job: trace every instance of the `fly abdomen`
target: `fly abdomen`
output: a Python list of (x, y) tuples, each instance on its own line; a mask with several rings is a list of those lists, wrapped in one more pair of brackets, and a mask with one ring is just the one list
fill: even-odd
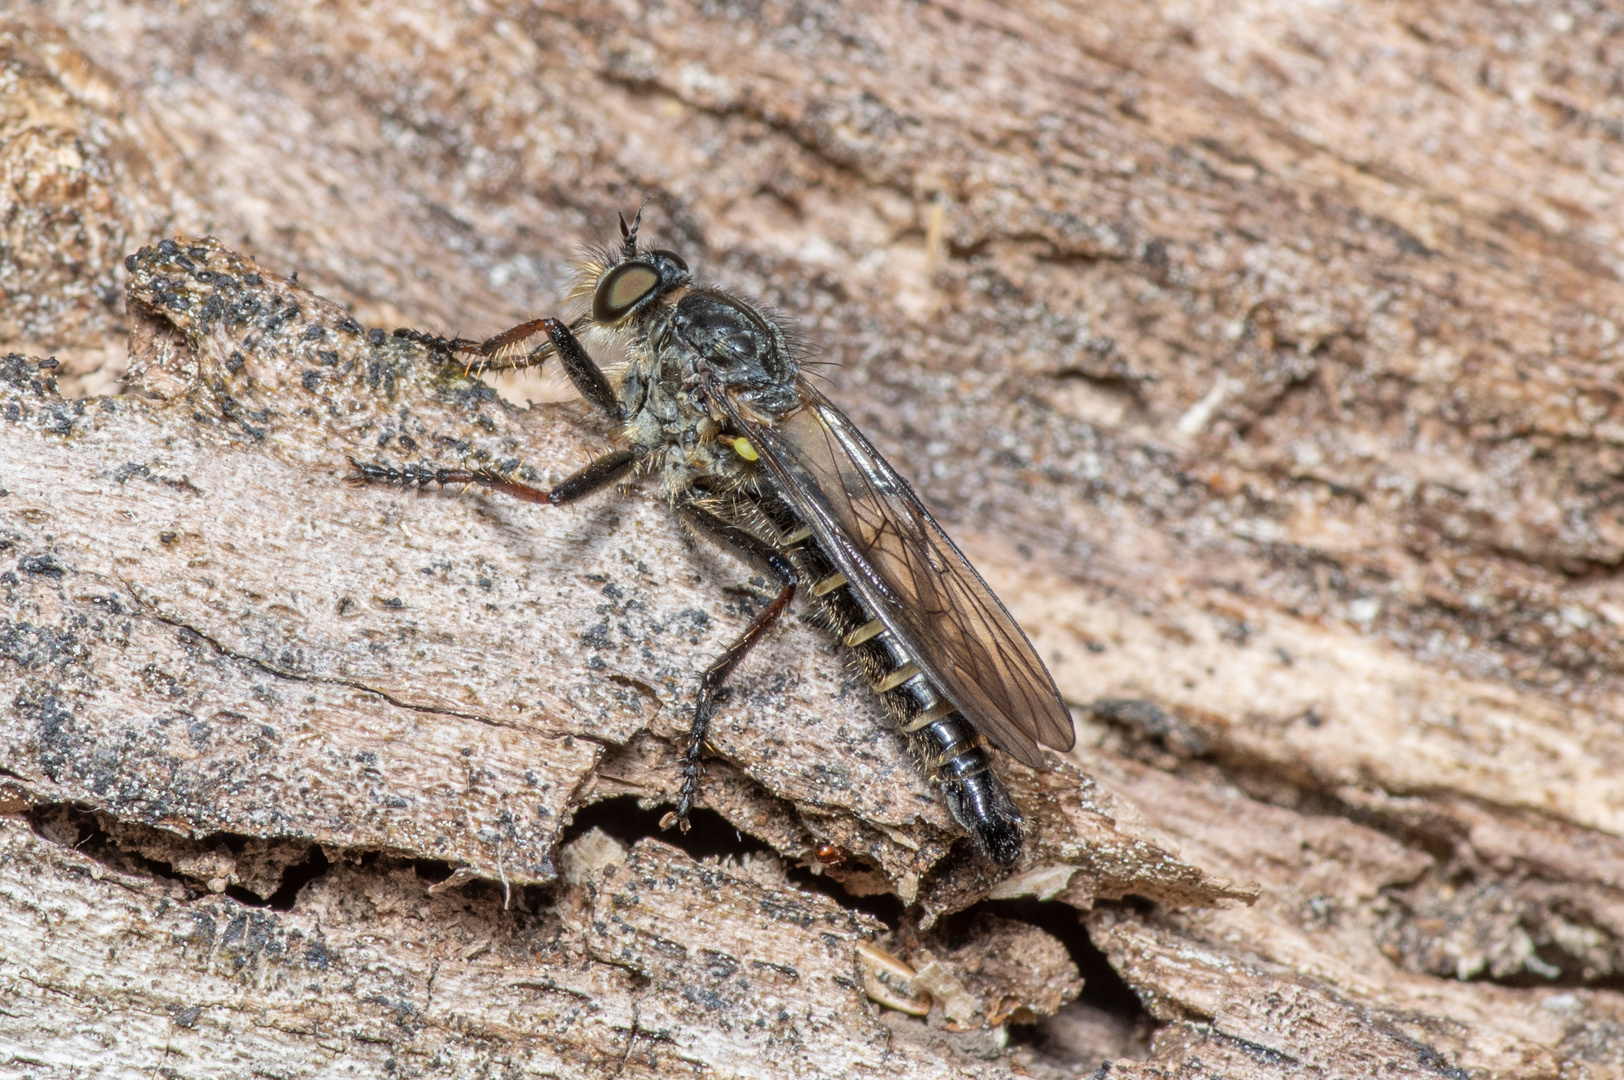
[(917, 756), (940, 788), (952, 816), (971, 834), (985, 855), (1002, 866), (1018, 860), (1022, 845), (1021, 815), (993, 769), (987, 752), (971, 724), (945, 699), (891, 635), (882, 631), (871, 640), (895, 667), (875, 684), (901, 721)]
[(820, 576), (812, 576), (812, 594), (824, 622), (841, 637), (900, 725), (920, 766), (939, 787), (952, 817), (970, 834), (983, 854), (1002, 866), (1017, 861), (1022, 847), (1021, 814), (992, 768), (988, 752), (973, 726), (938, 690), (899, 641), (850, 592), (842, 575), (827, 570)]

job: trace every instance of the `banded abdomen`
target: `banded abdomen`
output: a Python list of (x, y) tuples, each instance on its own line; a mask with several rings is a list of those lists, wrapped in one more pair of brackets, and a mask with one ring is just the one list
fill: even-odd
[(806, 590), (813, 602), (818, 620), (851, 650), (857, 662), (902, 729), (921, 769), (939, 788), (953, 818), (970, 834), (980, 851), (997, 864), (1008, 865), (1018, 860), (1022, 845), (1022, 819), (1016, 806), (993, 770), (988, 751), (975, 729), (919, 668), (905, 646), (869, 611), (813, 540), (807, 540), (795, 550)]

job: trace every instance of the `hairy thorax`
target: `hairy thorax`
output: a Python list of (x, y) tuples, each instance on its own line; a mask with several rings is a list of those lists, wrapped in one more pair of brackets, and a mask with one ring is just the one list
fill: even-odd
[(797, 366), (780, 329), (752, 306), (717, 289), (688, 289), (674, 304), (652, 308), (626, 340), (627, 357), (617, 393), (627, 420), (623, 435), (633, 451), (650, 463), (673, 498), (697, 487), (719, 494), (753, 483), (757, 470), (752, 448), (744, 440), (729, 437), (725, 414), (707, 402), (698, 390), (705, 375), (720, 383), (741, 407), (767, 421), (777, 421), (801, 405), (796, 388)]

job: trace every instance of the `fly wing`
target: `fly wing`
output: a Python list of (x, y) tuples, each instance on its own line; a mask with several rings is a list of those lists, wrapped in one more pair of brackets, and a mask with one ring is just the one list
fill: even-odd
[(865, 604), (910, 653), (921, 669), (970, 722), (997, 746), (1028, 765), (1043, 767), (1038, 743), (1066, 751), (1075, 743), (1072, 718), (1047, 670), (1015, 620), (919, 500), (914, 491), (842, 412), (804, 381), (798, 386), (806, 406), (772, 427), (745, 419), (724, 393), (723, 407), (751, 441), (777, 485)]

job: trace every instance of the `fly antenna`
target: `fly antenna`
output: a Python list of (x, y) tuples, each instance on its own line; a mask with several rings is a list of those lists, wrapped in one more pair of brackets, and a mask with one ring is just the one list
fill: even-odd
[(623, 214), (619, 215), (620, 223), (620, 228), (623, 238), (624, 257), (631, 258), (636, 255), (637, 237), (643, 211), (651, 197), (645, 197), (629, 226), (625, 220)]

